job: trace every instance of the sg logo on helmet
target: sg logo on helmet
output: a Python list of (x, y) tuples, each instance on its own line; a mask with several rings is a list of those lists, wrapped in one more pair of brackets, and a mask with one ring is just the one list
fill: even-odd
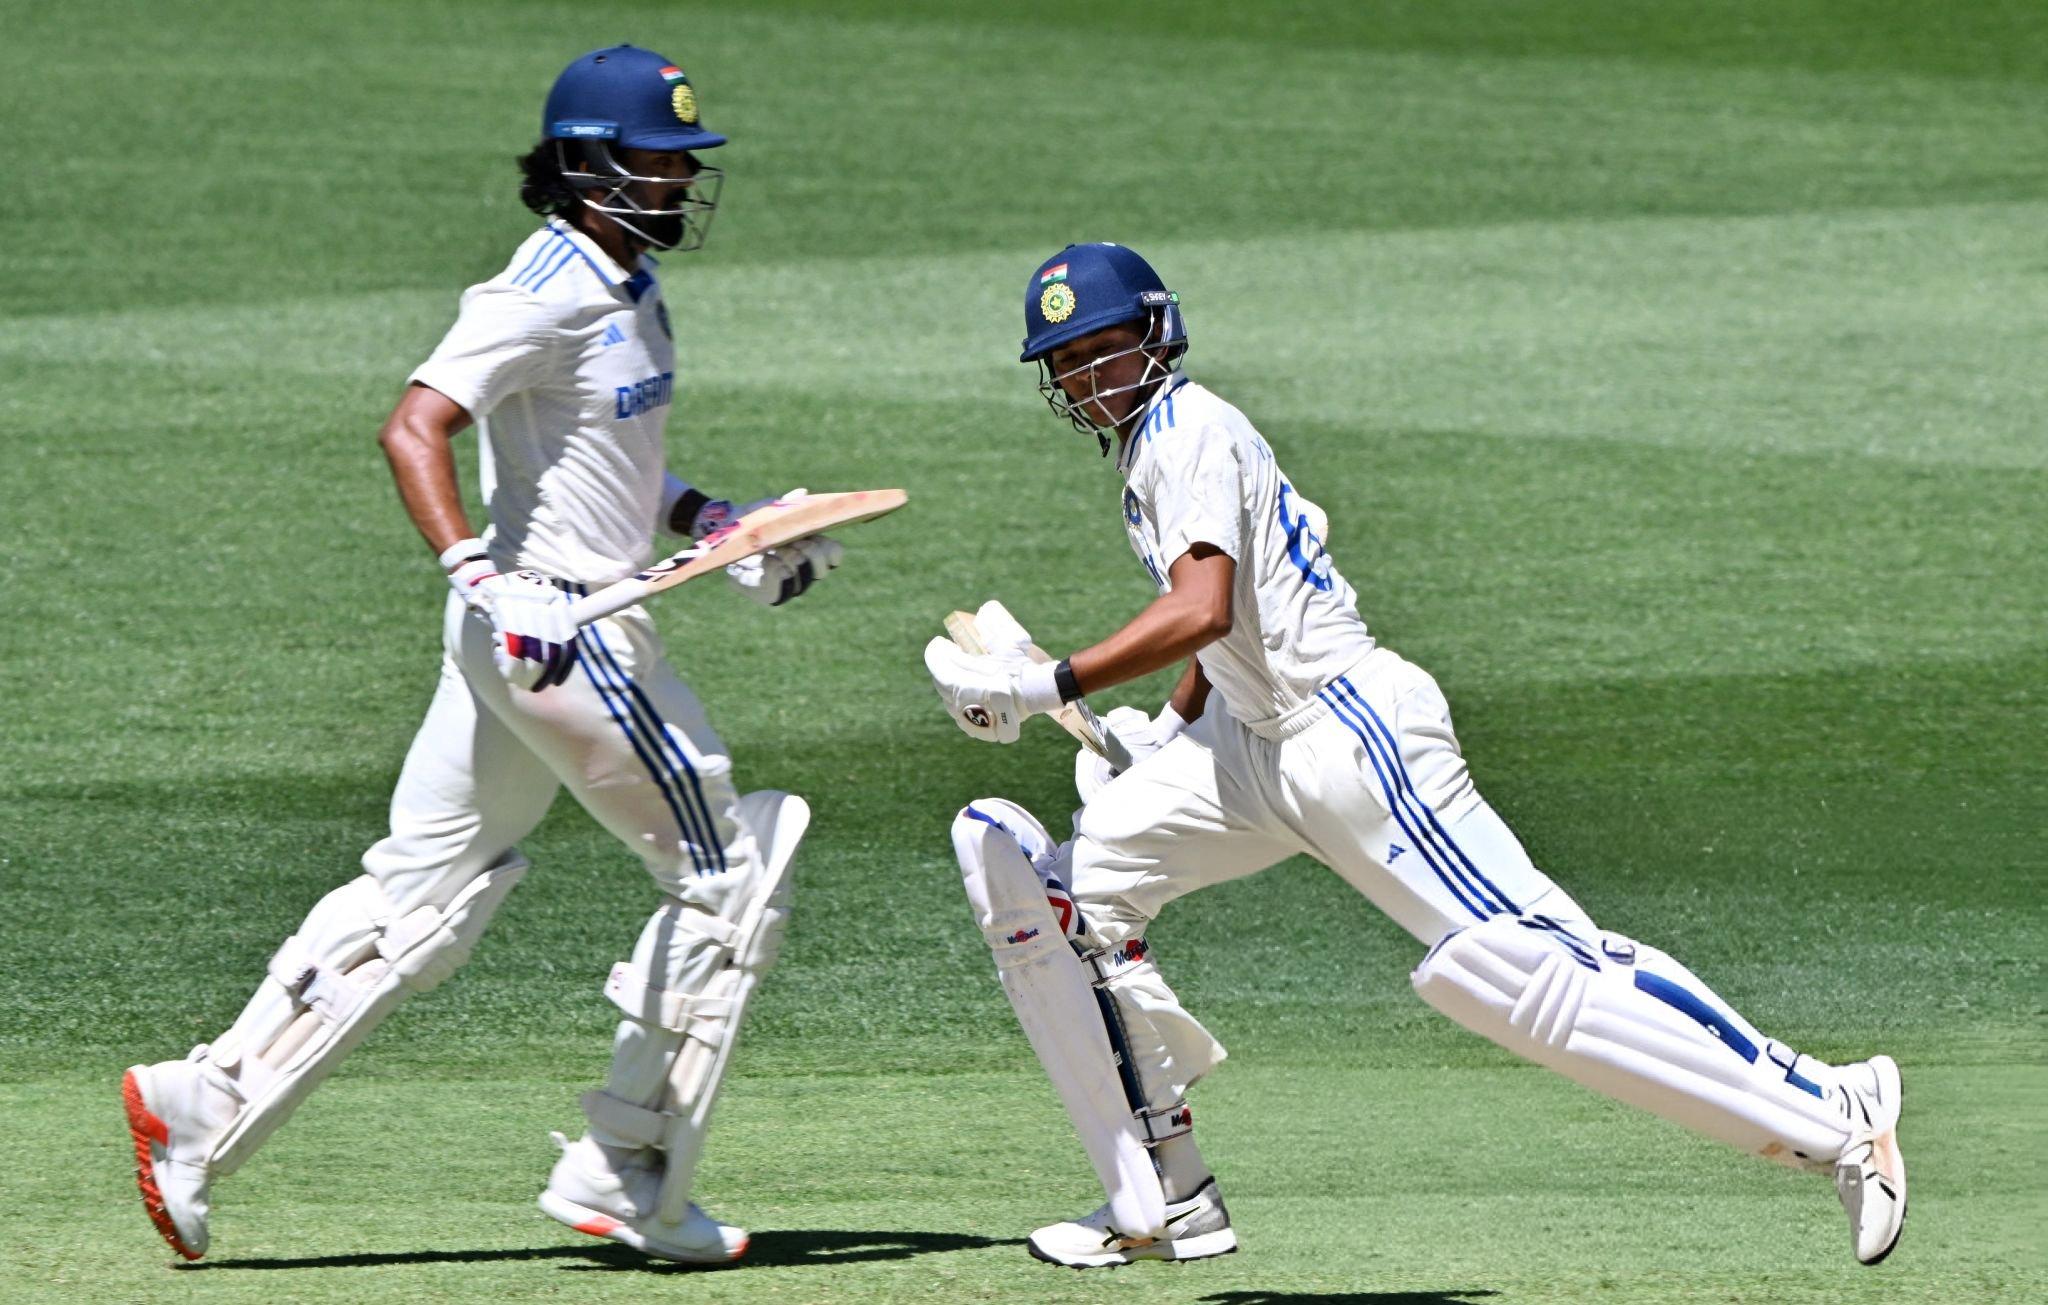
[(1042, 314), (1048, 323), (1057, 324), (1068, 319), (1076, 309), (1077, 301), (1073, 290), (1063, 282), (1056, 282), (1046, 286), (1042, 293), (1039, 306)]

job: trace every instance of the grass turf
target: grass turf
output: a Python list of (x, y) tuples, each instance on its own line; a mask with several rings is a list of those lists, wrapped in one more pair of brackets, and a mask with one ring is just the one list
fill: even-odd
[[(0, 106), (34, 150), (0, 196), (10, 273), (0, 284), (10, 769), (0, 780), (0, 1118), (6, 1121), (0, 1289), (10, 1299), (352, 1300), (385, 1295), (803, 1300), (907, 1298), (1437, 1301), (1986, 1299), (2048, 1290), (2041, 1250), (2043, 693), (2042, 224), (2048, 183), (2026, 141), (2048, 107), (2048, 39), (2036, 5), (1476, 3), (1355, 6), (1045, 5), (1031, 22), (937, 4), (616, 7), (603, 30), (542, 5), (10, 7)], [(370, 840), (432, 677), (437, 592), (369, 439), (400, 378), (527, 227), (508, 181), (547, 77), (578, 49), (623, 36), (681, 57), (731, 146), (729, 200), (707, 252), (666, 263), (683, 357), (673, 460), (713, 487), (908, 485), (913, 511), (852, 535), (849, 569), (790, 611), (760, 614), (715, 588), (664, 599), (660, 620), (752, 785), (803, 791), (817, 808), (786, 957), (751, 1020), (701, 1181), (708, 1205), (759, 1230), (747, 1268), (683, 1281), (559, 1229), (531, 1208), (555, 1129), (602, 1070), (610, 1021), (595, 986), (652, 904), (641, 872), (566, 803), (527, 846), (538, 866), (458, 980), (395, 1016), (245, 1172), (223, 1186), (212, 1268), (172, 1273), (133, 1201), (114, 1085), (121, 1067), (217, 1033), (281, 936)], [(914, 654), (945, 610), (997, 593), (1055, 647), (1100, 634), (1147, 592), (1114, 524), (1114, 477), (1041, 411), (1013, 361), (1023, 274), (1063, 240), (1134, 242), (1188, 298), (1197, 372), (1250, 412), (1335, 523), (1332, 544), (1377, 632), (1446, 684), (1480, 783), (1556, 876), (1607, 924), (1667, 945), (1773, 1033), (1826, 1057), (1893, 1049), (1908, 1071), (1915, 1217), (1891, 1264), (1856, 1270), (1825, 1186), (1719, 1150), (1519, 1065), (1430, 1016), (1405, 990), (1414, 945), (1316, 867), (1300, 862), (1178, 903), (1154, 933), (1170, 974), (1234, 1053), (1196, 1098), (1247, 1252), (1213, 1264), (1077, 1278), (1024, 1260), (1015, 1239), (1098, 1198), (966, 926), (942, 829), (959, 801), (999, 791), (1056, 818), (1069, 805), (1062, 735), (1035, 726), (1017, 749), (973, 749), (934, 712)]]

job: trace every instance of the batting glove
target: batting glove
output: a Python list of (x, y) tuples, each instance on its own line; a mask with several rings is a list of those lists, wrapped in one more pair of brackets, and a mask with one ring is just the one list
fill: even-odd
[(528, 570), (502, 574), (486, 559), (475, 559), (460, 566), (449, 575), (450, 584), (470, 608), (490, 623), (493, 629), (493, 660), (501, 676), (514, 687), (537, 692), (564, 682), (575, 664), (578, 629), (569, 616), (570, 596), (536, 572)]
[(778, 606), (800, 595), (841, 563), (844, 548), (835, 540), (825, 535), (814, 535), (763, 552), (729, 565), (726, 569), (729, 583), (752, 600), (765, 606)]
[[(1129, 707), (1114, 708), (1102, 717), (1103, 729), (1131, 755), (1133, 765), (1156, 752), (1187, 728), (1187, 724), (1169, 704), (1163, 705), (1157, 716), (1148, 717), (1142, 710)], [(1077, 750), (1075, 773), (1076, 787), (1084, 804), (1092, 800), (1110, 781), (1123, 772), (1106, 759), (1086, 748)]]
[(1032, 662), (1022, 657), (999, 654), (976, 655), (964, 651), (947, 639), (935, 638), (926, 646), (924, 659), (942, 703), (957, 725), (971, 737), (989, 742), (1010, 743), (1018, 739), (1022, 721), (1030, 716), (1056, 709), (1061, 703), (1053, 664)]

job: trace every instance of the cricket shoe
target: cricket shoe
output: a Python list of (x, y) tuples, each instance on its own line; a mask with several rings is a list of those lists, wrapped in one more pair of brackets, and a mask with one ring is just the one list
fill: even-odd
[(586, 1138), (572, 1143), (557, 1132), (552, 1136), (563, 1151), (538, 1202), (544, 1213), (577, 1231), (617, 1241), (651, 1256), (687, 1264), (718, 1265), (738, 1260), (748, 1249), (749, 1237), (745, 1230), (720, 1223), (691, 1202), (679, 1223), (663, 1223), (658, 1214), (662, 1171), (641, 1164), (614, 1167), (595, 1143)]
[(1079, 1269), (1116, 1266), (1146, 1259), (1177, 1261), (1201, 1259), (1236, 1252), (1237, 1240), (1213, 1176), (1193, 1196), (1166, 1206), (1166, 1238), (1128, 1238), (1112, 1227), (1108, 1203), (1080, 1220), (1038, 1228), (1028, 1239), (1027, 1250), (1036, 1259)]
[(1837, 1071), (1856, 1132), (1835, 1165), (1835, 1186), (1849, 1218), (1855, 1256), (1862, 1264), (1875, 1265), (1888, 1257), (1900, 1238), (1907, 1207), (1906, 1172), (1896, 1133), (1902, 1105), (1901, 1073), (1892, 1057), (1880, 1055)]
[(137, 1181), (146, 1211), (160, 1235), (186, 1260), (201, 1259), (208, 1246), (209, 1191), (213, 1175), (208, 1162), (215, 1140), (234, 1120), (242, 1102), (197, 1059), (133, 1066), (124, 1073), (122, 1092), (137, 1163)]

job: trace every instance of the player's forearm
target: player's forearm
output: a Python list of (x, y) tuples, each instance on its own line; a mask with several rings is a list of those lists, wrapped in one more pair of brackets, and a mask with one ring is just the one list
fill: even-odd
[(1229, 632), (1228, 613), (1219, 616), (1212, 606), (1178, 590), (1160, 596), (1122, 629), (1101, 642), (1074, 654), (1068, 661), (1082, 693), (1093, 693), (1146, 675), (1191, 657), (1196, 651)]
[(380, 432), (379, 443), (387, 457), (402, 504), (431, 551), (437, 556), (457, 542), (475, 535), (463, 506), (448, 431), (418, 414), (408, 414), (403, 404)]

